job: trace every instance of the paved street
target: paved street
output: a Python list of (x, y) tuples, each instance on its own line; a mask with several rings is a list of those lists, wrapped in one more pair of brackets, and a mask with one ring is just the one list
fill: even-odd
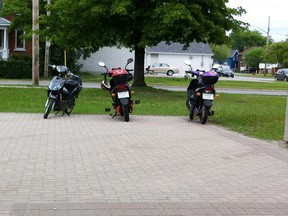
[(188, 122), (188, 117), (131, 116), (131, 122), (125, 122), (120, 117), (112, 119), (107, 115), (93, 115), (49, 116), (47, 120), (43, 120), (43, 114), (15, 113), (0, 113), (0, 216), (17, 215), (21, 216), (64, 215), (87, 216), (104, 215), (176, 215), (288, 215), (288, 151), (278, 143), (272, 143), (243, 136), (209, 123), (202, 125), (198, 122)]

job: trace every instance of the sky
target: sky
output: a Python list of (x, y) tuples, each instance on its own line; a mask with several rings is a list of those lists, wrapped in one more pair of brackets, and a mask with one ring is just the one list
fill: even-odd
[[(236, 8), (240, 6), (246, 10), (246, 14), (240, 17), (236, 17), (236, 19), (246, 22), (250, 24), (250, 30), (257, 30), (262, 33), (263, 36), (267, 36), (268, 30), (268, 25), (270, 28), (269, 34), (275, 42), (283, 41), (286, 40), (288, 33), (288, 0), (229, 0), (227, 6), (232, 8)], [(270, 18), (270, 26), (269, 24), (269, 16)]]

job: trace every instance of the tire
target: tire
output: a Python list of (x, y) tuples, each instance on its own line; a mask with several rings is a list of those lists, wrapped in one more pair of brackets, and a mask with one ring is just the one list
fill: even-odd
[(65, 112), (69, 117), (72, 111), (73, 111), (74, 105), (73, 105), (70, 107), (65, 109)]
[(65, 109), (65, 112), (69, 117), (71, 113), (72, 112), (75, 105), (75, 99), (73, 99), (72, 103), (69, 107)]
[(205, 124), (207, 122), (209, 110), (207, 109), (209, 108), (204, 105), (202, 108), (200, 118), (200, 122), (201, 124)]
[(287, 82), (288, 81), (286, 76), (285, 78), (284, 76), (284, 81)]
[(129, 106), (127, 105), (122, 105), (123, 115), (124, 115), (124, 119), (127, 123), (129, 120)]
[(191, 109), (189, 111), (190, 115), (189, 113), (189, 120), (192, 121), (193, 121), (194, 118), (197, 114), (197, 110), (198, 110), (195, 106), (194, 104)]
[(50, 112), (55, 103), (55, 100), (50, 98), (49, 97), (48, 103), (47, 103), (45, 112), (43, 117), (45, 118), (43, 119), (47, 119)]
[(168, 72), (167, 70), (167, 76), (173, 76), (174, 72), (173, 70), (169, 70)]

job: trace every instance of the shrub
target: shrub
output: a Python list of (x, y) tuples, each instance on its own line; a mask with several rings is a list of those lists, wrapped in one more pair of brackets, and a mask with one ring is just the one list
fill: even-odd
[[(0, 61), (0, 78), (19, 79), (31, 79), (32, 77), (32, 61), (30, 56), (30, 60), (16, 60), (12, 58), (11, 58), (7, 61)], [(29, 59), (29, 55), (28, 57), (23, 57), (25, 58)]]

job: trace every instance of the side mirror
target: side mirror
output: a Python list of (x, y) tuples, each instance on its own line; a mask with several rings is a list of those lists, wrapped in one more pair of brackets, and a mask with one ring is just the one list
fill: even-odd
[(101, 67), (105, 67), (105, 63), (103, 62), (98, 62), (98, 65)]
[(129, 64), (133, 62), (133, 58), (129, 58), (127, 61), (127, 64)]

